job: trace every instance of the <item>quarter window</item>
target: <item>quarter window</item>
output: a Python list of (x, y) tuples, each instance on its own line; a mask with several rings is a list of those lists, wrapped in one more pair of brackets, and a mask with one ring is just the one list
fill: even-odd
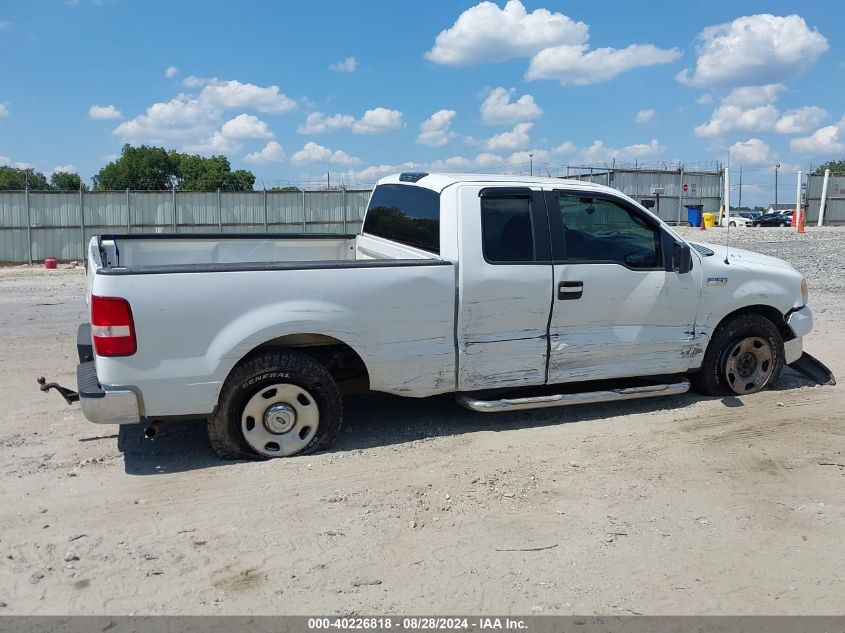
[(535, 253), (530, 210), (530, 201), (528, 197), (505, 196), (505, 197), (485, 196), (481, 198), (482, 242), (484, 257), (490, 263), (534, 262)]
[(437, 192), (423, 187), (404, 185), (387, 184), (376, 187), (370, 199), (363, 228), (364, 233), (383, 238), (439, 255), (440, 229), (440, 197)]
[(662, 260), (659, 229), (634, 210), (606, 199), (558, 194), (558, 213), (562, 226), (562, 245), (560, 235), (555, 241), (555, 260), (593, 262), (614, 262), (636, 269), (653, 269), (661, 266)]

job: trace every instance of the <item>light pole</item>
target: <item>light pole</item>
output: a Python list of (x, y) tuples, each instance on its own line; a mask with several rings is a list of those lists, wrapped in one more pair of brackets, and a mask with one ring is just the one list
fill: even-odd
[(779, 163), (775, 165), (775, 201), (774, 203), (775, 211), (777, 211), (778, 197), (778, 171), (781, 165)]
[(530, 166), (530, 176), (534, 177), (533, 176), (533, 153), (529, 153), (528, 156), (529, 156)]

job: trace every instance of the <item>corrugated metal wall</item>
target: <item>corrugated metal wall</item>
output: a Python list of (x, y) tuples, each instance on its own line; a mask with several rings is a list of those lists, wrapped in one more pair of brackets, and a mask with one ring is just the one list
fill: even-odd
[[(835, 175), (831, 174), (828, 183), (824, 221), (824, 225), (845, 225), (845, 175)], [(810, 175), (808, 178), (806, 199), (807, 203), (807, 223), (816, 224), (819, 216), (821, 197), (823, 185), (823, 175)]]
[[(652, 190), (663, 187), (664, 191), (660, 196), (658, 217), (669, 223), (676, 223), (679, 218), (679, 196), (683, 194), (680, 216), (681, 223), (686, 221), (686, 205), (702, 205), (704, 212), (718, 213), (721, 197), (721, 174), (714, 172), (685, 172), (682, 177), (680, 172), (616, 169), (571, 177), (582, 180), (610, 186), (635, 199), (640, 202), (644, 200), (657, 200)], [(687, 185), (688, 191), (683, 193), (682, 186)], [(652, 211), (657, 212), (656, 206)]]
[(0, 192), (0, 262), (21, 263), (53, 256), (63, 260), (82, 259), (86, 242), (92, 235), (112, 233), (212, 233), (216, 232), (325, 233), (341, 234), (358, 232), (369, 200), (370, 190), (350, 191), (260, 192), (92, 192)]

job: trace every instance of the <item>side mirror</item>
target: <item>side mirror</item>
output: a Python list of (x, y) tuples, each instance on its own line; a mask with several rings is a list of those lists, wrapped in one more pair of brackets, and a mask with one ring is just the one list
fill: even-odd
[(684, 274), (689, 273), (692, 269), (693, 263), (690, 245), (683, 243), (675, 242), (672, 250), (672, 270), (680, 274)]

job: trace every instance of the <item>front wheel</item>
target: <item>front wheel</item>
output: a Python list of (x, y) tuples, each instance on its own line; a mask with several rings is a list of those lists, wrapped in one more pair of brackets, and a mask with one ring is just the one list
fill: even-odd
[(747, 313), (731, 317), (716, 328), (707, 349), (699, 372), (691, 376), (691, 381), (696, 390), (707, 395), (747, 395), (761, 391), (775, 384), (783, 368), (784, 358), (784, 347), (781, 333), (771, 321), (757, 314)]
[(731, 228), (735, 228), (736, 227), (736, 223), (732, 221), (732, 222), (729, 223), (729, 227)]
[(226, 459), (263, 459), (304, 454), (327, 448), (338, 435), (342, 419), (342, 400), (338, 389), (327, 369), (310, 356), (299, 352), (281, 350), (267, 352), (253, 356), (241, 362), (232, 372), (223, 387), (218, 407), (208, 422), (208, 432), (211, 443), (217, 454)]

